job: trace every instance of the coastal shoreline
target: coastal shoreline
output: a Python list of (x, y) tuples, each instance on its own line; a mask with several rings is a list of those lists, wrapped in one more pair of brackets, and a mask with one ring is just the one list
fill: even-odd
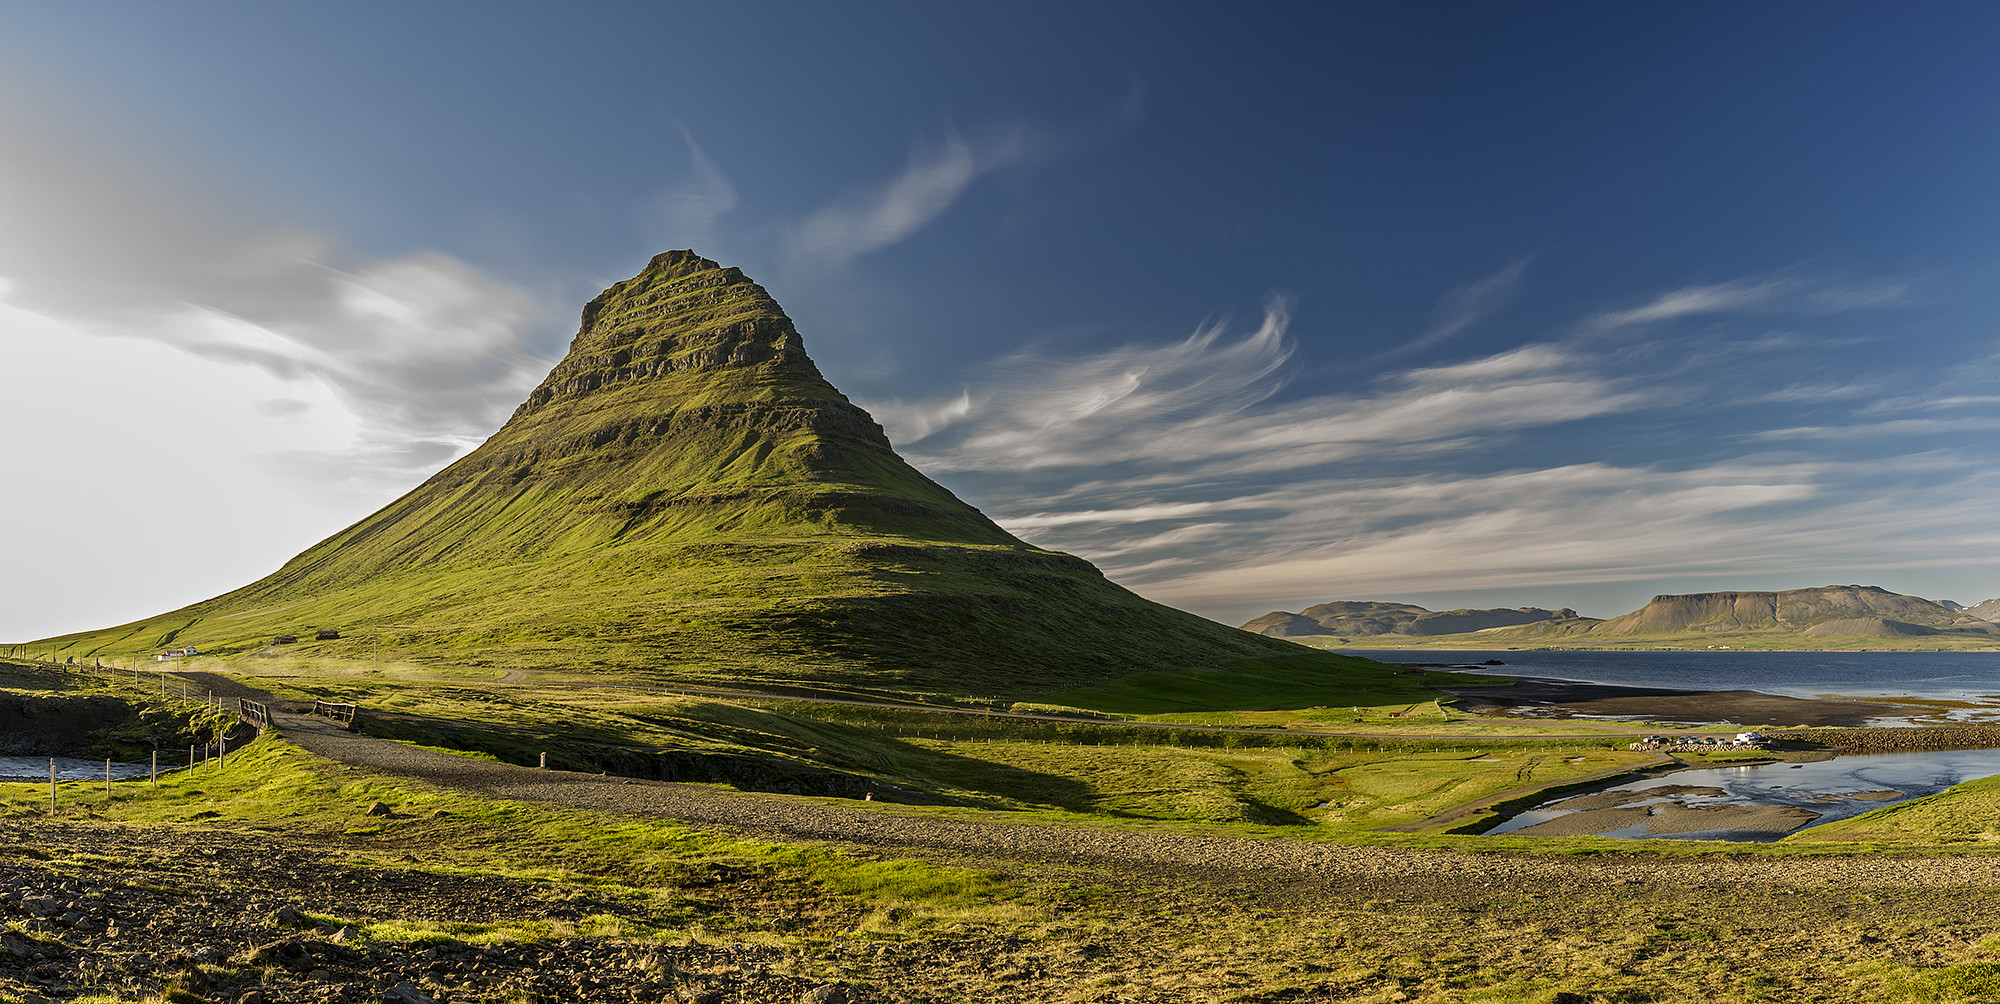
[(1536, 677), (1508, 677), (1516, 682), (1487, 686), (1444, 686), (1437, 688), (1458, 698), (1460, 709), (1484, 715), (1533, 719), (1606, 718), (1696, 724), (1731, 723), (1746, 726), (1797, 727), (1818, 726), (1861, 727), (1871, 720), (1908, 714), (1908, 706), (1868, 701), (1798, 698), (1746, 690), (1698, 690), (1589, 683)]

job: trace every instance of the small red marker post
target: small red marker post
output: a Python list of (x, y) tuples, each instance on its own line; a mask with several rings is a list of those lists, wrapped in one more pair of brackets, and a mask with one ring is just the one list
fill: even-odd
[(540, 769), (547, 769), (547, 752), (541, 752), (540, 755), (539, 765)]

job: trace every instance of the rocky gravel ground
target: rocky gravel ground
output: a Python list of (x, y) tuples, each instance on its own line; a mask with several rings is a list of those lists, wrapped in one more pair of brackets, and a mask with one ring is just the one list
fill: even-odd
[(0, 994), (11, 993), (23, 1004), (88, 996), (261, 1004), (361, 1001), (413, 1004), (482, 1001), (766, 1002), (832, 1004), (865, 999), (847, 985), (775, 973), (791, 963), (783, 949), (737, 944), (660, 945), (614, 938), (569, 937), (489, 946), (452, 942), (362, 940), (338, 918), (471, 923), (509, 918), (564, 921), (633, 912), (632, 904), (594, 900), (572, 889), (493, 877), (466, 877), (353, 866), (322, 850), (268, 836), (79, 824), (12, 822), (0, 828), (0, 919), (11, 923), (0, 939)]
[(1684, 883), (1763, 883), (1805, 888), (1893, 885), (2000, 887), (2000, 858), (1897, 856), (1802, 858), (1719, 857), (1665, 859), (1650, 855), (1611, 855), (1582, 858), (1397, 849), (1175, 833), (948, 819), (880, 804), (832, 805), (816, 800), (587, 774), (538, 770), (456, 756), (360, 735), (306, 716), (280, 715), (279, 726), (286, 740), (342, 763), (496, 797), (682, 820), (762, 835), (789, 836), (876, 848), (895, 847), (958, 851), (994, 858), (1120, 866), (1142, 865), (1216, 873), (1285, 874), (1287, 882), (1320, 879), (1345, 884), (1450, 878), (1501, 883), (1609, 883), (1671, 876)]
[[(0, 826), (0, 1001), (365, 1002), (453, 1004), (597, 1001), (674, 1004), (823, 1004), (966, 1001), (1466, 1001), (1491, 986), (1621, 985), (1717, 1000), (1867, 1001), (1878, 987), (1860, 966), (1949, 967), (1984, 958), (2000, 906), (2000, 859), (1984, 856), (1813, 856), (1469, 853), (946, 818), (881, 803), (843, 803), (515, 767), (375, 740), (306, 716), (280, 716), (283, 737), (330, 760), (444, 790), (697, 823), (708, 829), (831, 843), (876, 858), (914, 857), (1032, 877), (1049, 893), (1020, 925), (947, 925), (913, 937), (863, 937), (837, 901), (796, 934), (784, 917), (801, 909), (790, 891), (745, 881), (709, 895), (702, 908), (728, 921), (708, 927), (656, 916), (657, 902), (581, 882), (460, 873), (422, 847), (357, 849), (336, 838), (17, 816)], [(508, 937), (425, 937), (420, 928), (454, 923), (522, 925)], [(1582, 991), (1552, 989), (1507, 1000), (1612, 1000)], [(632, 936), (647, 929), (703, 933)]]

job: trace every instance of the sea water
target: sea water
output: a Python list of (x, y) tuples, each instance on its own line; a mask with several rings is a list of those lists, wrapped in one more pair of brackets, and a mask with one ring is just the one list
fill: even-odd
[(1605, 684), (1692, 690), (1746, 690), (1802, 698), (1908, 698), (1990, 703), (2000, 710), (2000, 652), (1592, 651), (1564, 650), (1341, 650), (1346, 653), (1394, 664), (1447, 664), (1458, 668), (1498, 659), (1504, 666), (1476, 666), (1476, 672)]
[[(1985, 749), (1852, 755), (1795, 765), (1780, 763), (1681, 770), (1653, 778), (1592, 789), (1592, 794), (1686, 787), (1716, 789), (1720, 794), (1663, 793), (1659, 799), (1626, 802), (1630, 807), (1670, 801), (1693, 807), (1724, 805), (1790, 806), (1819, 814), (1805, 828), (1852, 817), (1943, 790), (1966, 781), (2000, 774), (2000, 750)], [(1713, 839), (1768, 842), (1786, 835), (1768, 832), (1717, 830), (1656, 834), (1635, 827), (1600, 834), (1613, 837), (1657, 839)], [(1518, 814), (1487, 833), (1505, 833), (1570, 814), (1561, 803), (1578, 795), (1573, 792)]]
[[(2000, 723), (2000, 652), (1881, 652), (1404, 650), (1347, 650), (1353, 654), (1393, 664), (1444, 664), (1460, 671), (1613, 685), (1688, 690), (1746, 690), (1806, 699), (1831, 698), (1950, 701), (1966, 704), (1945, 717), (1971, 724)], [(1819, 815), (1809, 826), (1843, 819), (1937, 792), (1967, 780), (2000, 774), (2000, 750), (1954, 750), (1841, 756), (1822, 762), (1688, 769), (1644, 781), (1608, 785), (1595, 792), (1637, 792), (1671, 785), (1720, 789), (1722, 794), (1661, 796), (1686, 805), (1760, 805), (1800, 807)], [(1663, 839), (1776, 840), (1781, 834), (1734, 831), (1707, 831), (1654, 835), (1634, 830), (1603, 835)], [(1509, 832), (1570, 813), (1557, 800), (1518, 814), (1489, 833)], [(1896, 792), (1894, 797), (1855, 798), (1858, 794)], [(1901, 718), (1874, 719), (1871, 724), (1901, 724)], [(1504, 665), (1481, 666), (1490, 659)]]

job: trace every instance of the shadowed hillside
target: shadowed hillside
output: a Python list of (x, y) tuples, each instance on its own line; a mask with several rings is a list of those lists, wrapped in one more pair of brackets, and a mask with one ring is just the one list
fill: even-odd
[[(568, 355), (485, 444), (385, 508), (297, 556), (269, 577), (217, 598), (129, 625), (55, 639), (55, 647), (80, 660), (189, 644), (219, 655), (260, 653), (279, 635), (299, 635), (283, 653), (337, 659), (372, 659), (980, 694), (1026, 694), (1147, 671), (1215, 665), (1294, 649), (1147, 601), (1106, 580), (1087, 561), (1024, 544), (901, 460), (873, 419), (822, 378), (780, 306), (738, 270), (677, 250), (589, 302)], [(315, 640), (314, 628), (340, 631), (339, 639)]]
[(1299, 613), (1272, 612), (1241, 625), (1243, 630), (1272, 637), (1296, 637), (1334, 635), (1370, 637), (1384, 635), (1435, 636), (1546, 622), (1560, 622), (1571, 627), (1579, 620), (1576, 612), (1567, 608), (1555, 611), (1529, 607), (1514, 609), (1459, 609), (1437, 612), (1409, 604), (1369, 601), (1336, 601), (1307, 607)]

